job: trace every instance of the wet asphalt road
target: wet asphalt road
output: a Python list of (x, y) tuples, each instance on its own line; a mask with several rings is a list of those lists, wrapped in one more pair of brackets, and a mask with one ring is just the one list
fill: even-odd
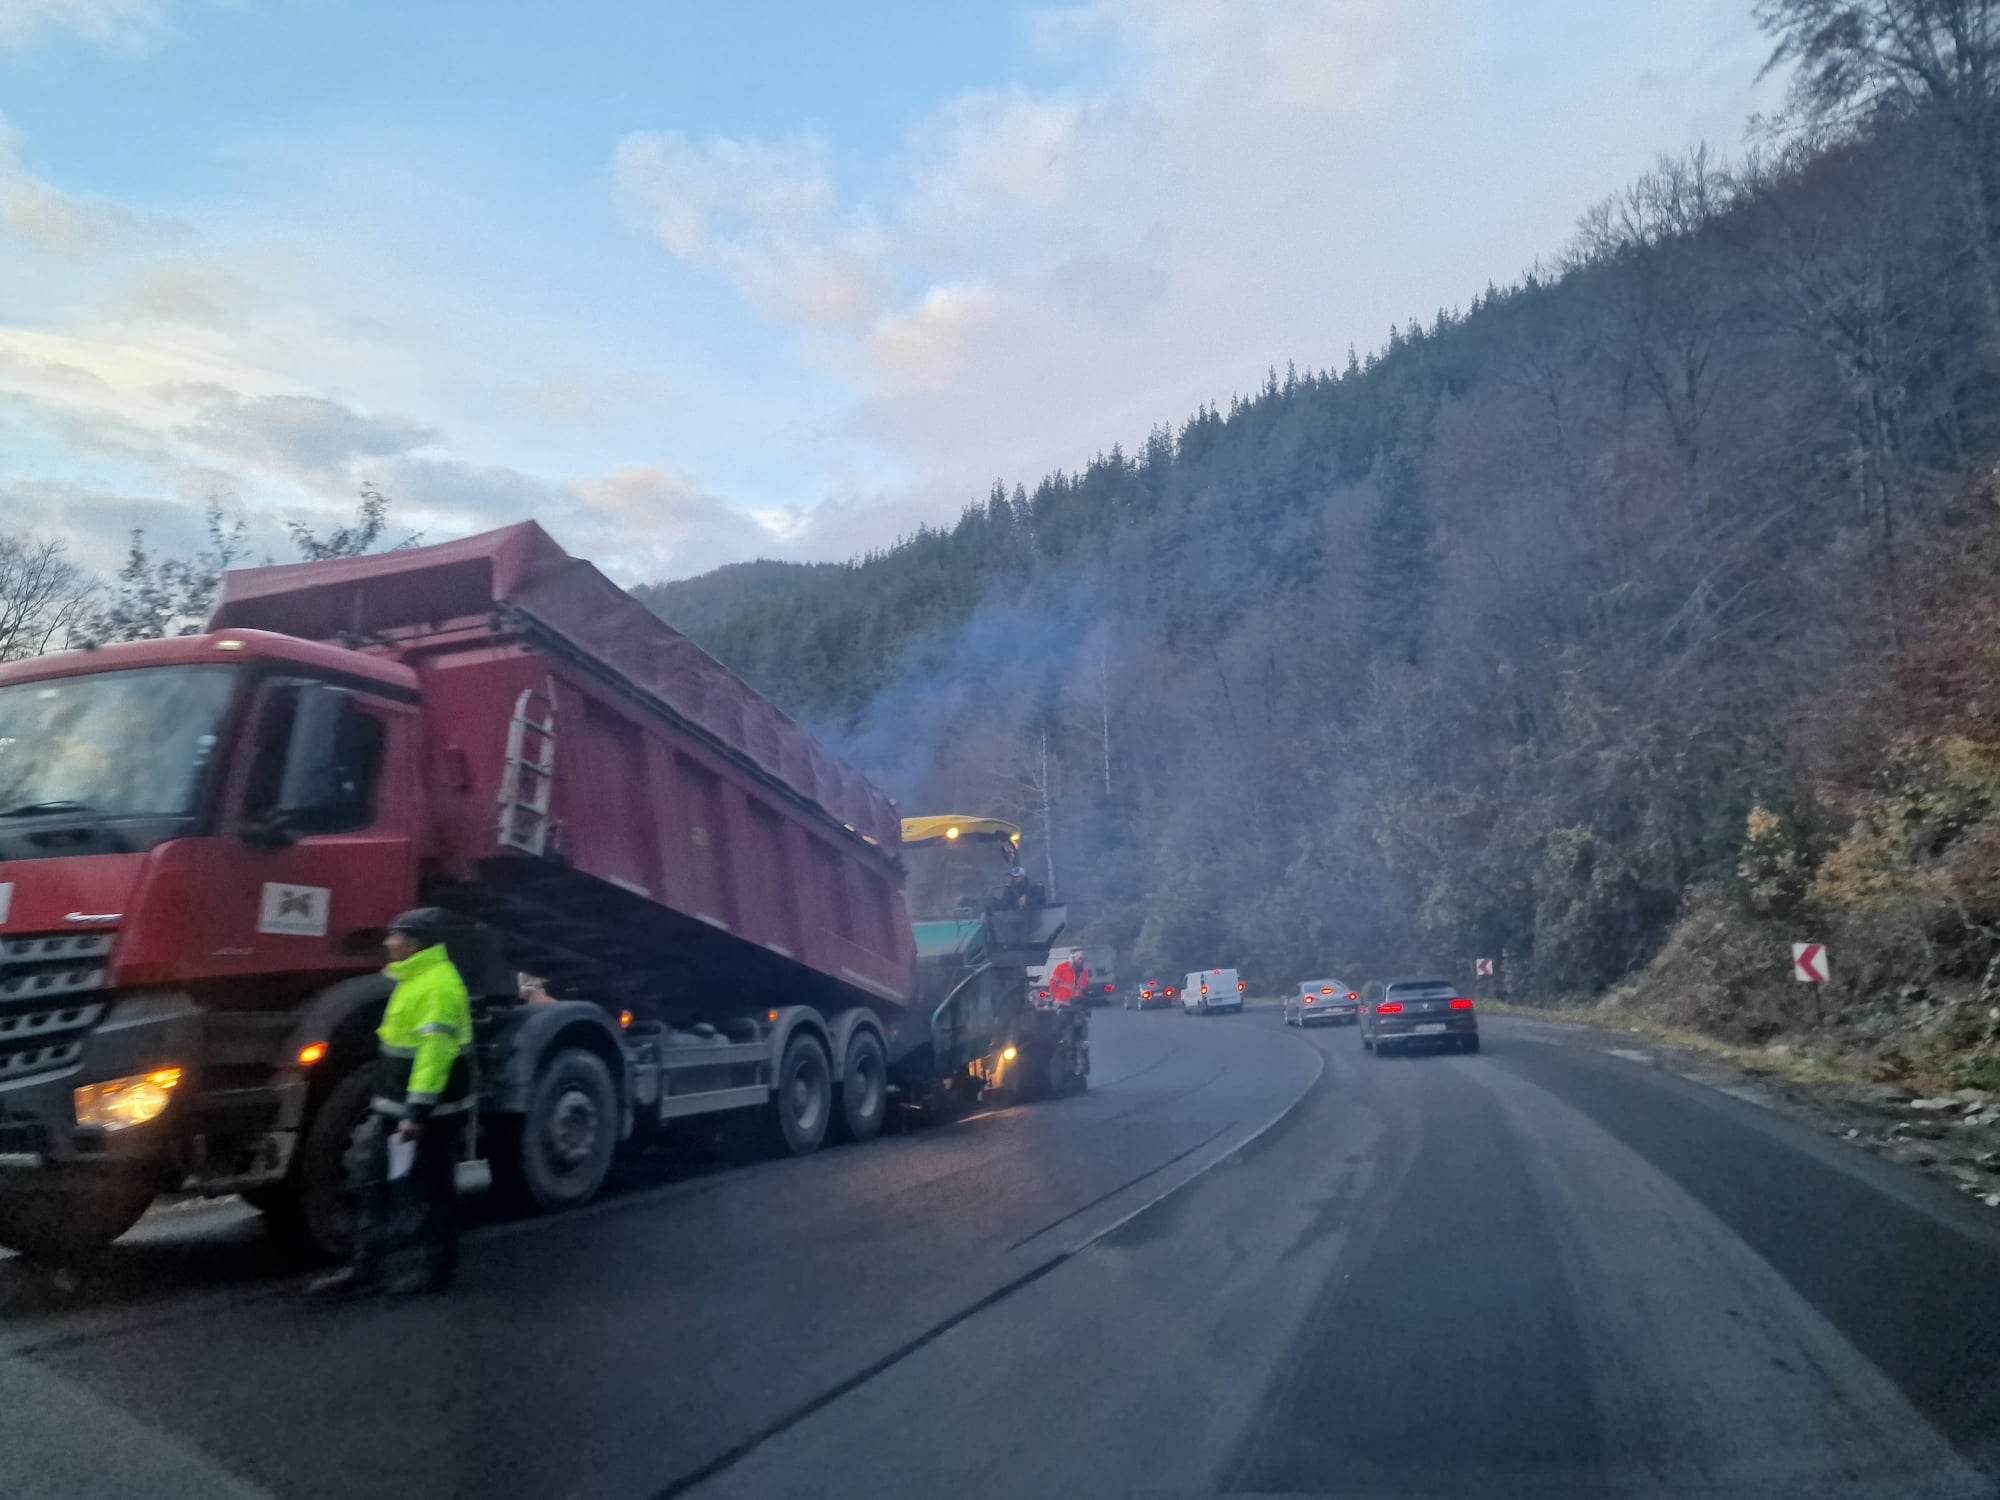
[(461, 1287), (448, 1299), (321, 1311), (298, 1302), (299, 1269), (276, 1258), (241, 1209), (208, 1207), (151, 1216), (77, 1296), (60, 1298), (0, 1259), (0, 1497), (239, 1495), (383, 1496), (1380, 1495), (1914, 1496), (1991, 1494), (2000, 1463), (2000, 1216), (1764, 1109), (1675, 1076), (1598, 1034), (1490, 1018), (1482, 1055), (1374, 1060), (1346, 1028), (1300, 1033), (1258, 1010), (1232, 1019), (1098, 1012), (1089, 1097), (997, 1111), (796, 1162), (693, 1150), (650, 1164), (613, 1197), (564, 1220), (481, 1223), (470, 1237)]

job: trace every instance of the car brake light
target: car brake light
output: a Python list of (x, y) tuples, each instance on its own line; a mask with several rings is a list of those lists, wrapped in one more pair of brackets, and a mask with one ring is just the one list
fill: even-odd
[(1315, 1003), (1315, 997), (1308, 995), (1303, 998), (1303, 1004), (1308, 1006)]
[(1239, 981), (1237, 987), (1239, 993), (1245, 992), (1246, 988), (1245, 982)]
[(1113, 992), (1114, 988), (1112, 984), (1107, 983), (1103, 986), (1104, 992), (1109, 993)]
[(1387, 1002), (1377, 1005), (1376, 1010), (1378, 1014), (1394, 1014), (1401, 1013), (1405, 1007), (1399, 1002)]
[(1329, 995), (1333, 993), (1331, 987), (1322, 987), (1319, 993)]
[(1358, 1000), (1358, 996), (1357, 992), (1349, 991), (1346, 997), (1349, 1001), (1353, 1001)]
[(1457, 1011), (1467, 1011), (1474, 1009), (1474, 1002), (1469, 998), (1453, 998), (1450, 1003), (1450, 1009)]

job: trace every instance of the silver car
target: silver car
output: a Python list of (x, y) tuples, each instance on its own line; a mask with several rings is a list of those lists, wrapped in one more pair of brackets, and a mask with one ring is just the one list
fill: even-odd
[(1359, 994), (1344, 981), (1329, 978), (1301, 982), (1284, 1000), (1284, 1018), (1287, 1025), (1305, 1026), (1323, 1022), (1330, 1024), (1354, 1024), (1358, 1018)]

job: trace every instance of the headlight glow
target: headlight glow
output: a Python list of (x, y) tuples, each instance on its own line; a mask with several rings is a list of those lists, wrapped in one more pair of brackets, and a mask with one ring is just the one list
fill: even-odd
[(167, 1107), (173, 1090), (182, 1079), (182, 1068), (168, 1067), (149, 1072), (76, 1088), (73, 1092), (74, 1113), (77, 1125), (113, 1131), (146, 1124), (160, 1116)]

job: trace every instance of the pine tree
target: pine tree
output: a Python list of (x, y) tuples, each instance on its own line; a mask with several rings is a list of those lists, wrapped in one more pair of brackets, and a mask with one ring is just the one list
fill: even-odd
[(1369, 624), (1376, 647), (1416, 666), (1421, 660), (1437, 573), (1433, 525), (1424, 501), (1422, 482), (1414, 460), (1400, 453), (1386, 462), (1378, 482), (1378, 498), (1366, 532), (1363, 589), (1370, 602)]

